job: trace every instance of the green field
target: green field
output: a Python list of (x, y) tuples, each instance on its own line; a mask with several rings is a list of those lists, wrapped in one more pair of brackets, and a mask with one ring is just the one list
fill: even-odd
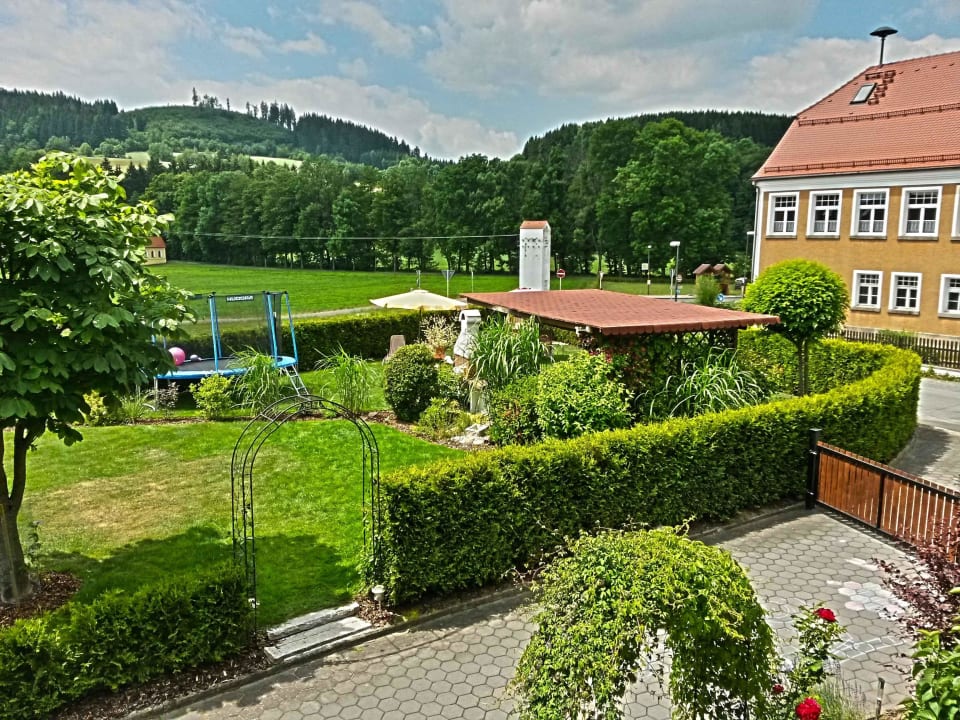
[[(43, 568), (74, 571), (84, 581), (78, 600), (89, 601), (110, 588), (132, 589), (209, 566), (230, 557), (230, 454), (244, 424), (236, 422), (198, 423), (81, 428), (85, 440), (68, 448), (49, 433), (41, 438), (29, 459), (29, 485), (21, 517), (22, 529), (32, 520), (39, 520)], [(277, 432), (259, 453), (255, 476), (258, 586), (262, 622), (269, 624), (346, 600), (360, 588), (357, 567), (362, 550), (360, 443), (356, 430), (345, 421), (291, 423)], [(431, 444), (381, 425), (371, 426), (379, 444), (382, 472), (458, 455), (458, 451)]]
[[(416, 272), (357, 272), (244, 267), (181, 262), (172, 262), (150, 268), (153, 272), (166, 277), (175, 285), (197, 293), (245, 293), (266, 290), (289, 290), (293, 312), (299, 314), (345, 308), (373, 308), (370, 299), (401, 293), (416, 287)], [(517, 277), (513, 275), (476, 275), (472, 282), (469, 273), (457, 273), (450, 281), (450, 296), (455, 297), (464, 292), (487, 292), (512, 290), (517, 287)], [(639, 294), (647, 292), (646, 282), (641, 280), (621, 281), (604, 279), (604, 289)], [(438, 270), (421, 274), (421, 287), (440, 294), (446, 294), (446, 282)], [(579, 289), (597, 287), (596, 276), (569, 276), (563, 280), (563, 289)], [(653, 283), (652, 294), (669, 294), (669, 286), (663, 283)], [(554, 278), (553, 287), (558, 290), (559, 282)]]

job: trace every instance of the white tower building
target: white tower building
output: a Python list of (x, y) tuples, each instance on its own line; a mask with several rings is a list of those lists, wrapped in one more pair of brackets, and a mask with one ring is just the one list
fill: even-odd
[(550, 290), (551, 233), (549, 223), (545, 220), (524, 220), (520, 227), (519, 276), (519, 288), (531, 290)]

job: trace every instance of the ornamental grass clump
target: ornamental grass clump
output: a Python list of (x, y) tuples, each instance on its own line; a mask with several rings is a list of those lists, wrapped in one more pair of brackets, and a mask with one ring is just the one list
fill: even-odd
[(487, 393), (498, 391), (510, 382), (524, 376), (536, 375), (542, 365), (550, 360), (547, 350), (540, 340), (540, 327), (534, 320), (529, 319), (516, 323), (505, 320), (490, 320), (482, 324), (471, 346), (470, 367), (470, 377), (472, 382), (483, 387)]
[(649, 417), (659, 419), (660, 408), (668, 408), (666, 417), (690, 417), (709, 412), (717, 412), (760, 404), (768, 397), (762, 383), (750, 372), (741, 367), (734, 350), (713, 348), (705, 356), (693, 361), (684, 361), (680, 375), (672, 375), (668, 377), (662, 390), (653, 397), (648, 412)]
[(338, 352), (324, 357), (317, 363), (317, 369), (330, 371), (327, 379), (324, 383), (324, 391), (354, 414), (362, 413), (369, 401), (372, 384), (372, 372), (362, 358), (348, 354), (341, 345)]

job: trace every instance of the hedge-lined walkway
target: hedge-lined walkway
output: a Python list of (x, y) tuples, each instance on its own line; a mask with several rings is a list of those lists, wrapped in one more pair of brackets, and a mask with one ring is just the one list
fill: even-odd
[[(442, 718), (507, 718), (512, 705), (503, 693), (532, 630), (529, 610), (513, 599), (462, 612), (407, 632), (388, 636), (351, 650), (300, 666), (165, 716), (190, 720), (219, 720), (229, 718), (280, 720), (338, 718), (438, 720)], [(859, 686), (873, 702), (878, 675), (887, 680), (885, 709), (892, 707), (906, 690), (905, 675), (891, 669), (899, 653), (908, 651), (908, 643), (897, 634), (898, 626), (884, 614), (898, 608), (880, 586), (873, 558), (902, 559), (900, 551), (858, 528), (829, 514), (800, 512), (766, 525), (718, 539), (746, 568), (776, 630), (783, 631), (799, 604), (821, 602), (834, 609), (848, 632), (840, 649), (844, 679)], [(669, 718), (669, 709), (654, 692), (655, 684), (647, 682), (631, 693), (626, 718)]]

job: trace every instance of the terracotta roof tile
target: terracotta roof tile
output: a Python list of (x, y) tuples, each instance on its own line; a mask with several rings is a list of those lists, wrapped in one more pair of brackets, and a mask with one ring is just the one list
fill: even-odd
[(158, 236), (152, 236), (149, 243), (148, 247), (153, 248), (166, 248), (166, 244), (162, 237)]
[(549, 226), (548, 221), (544, 220), (524, 220), (521, 225), (519, 229), (543, 229)]
[[(820, 174), (835, 174), (960, 166), (960, 51), (869, 67), (828, 96), (800, 113), (754, 179)], [(858, 90), (868, 82), (877, 85), (866, 103), (850, 104)]]
[(686, 332), (775, 324), (780, 321), (777, 317), (671, 301), (665, 299), (592, 289), (585, 290), (497, 292), (491, 293), (465, 293), (461, 296), (474, 304), (494, 308), (501, 308), (522, 316), (536, 316), (547, 324), (570, 328), (585, 326), (603, 335), (623, 335)]

